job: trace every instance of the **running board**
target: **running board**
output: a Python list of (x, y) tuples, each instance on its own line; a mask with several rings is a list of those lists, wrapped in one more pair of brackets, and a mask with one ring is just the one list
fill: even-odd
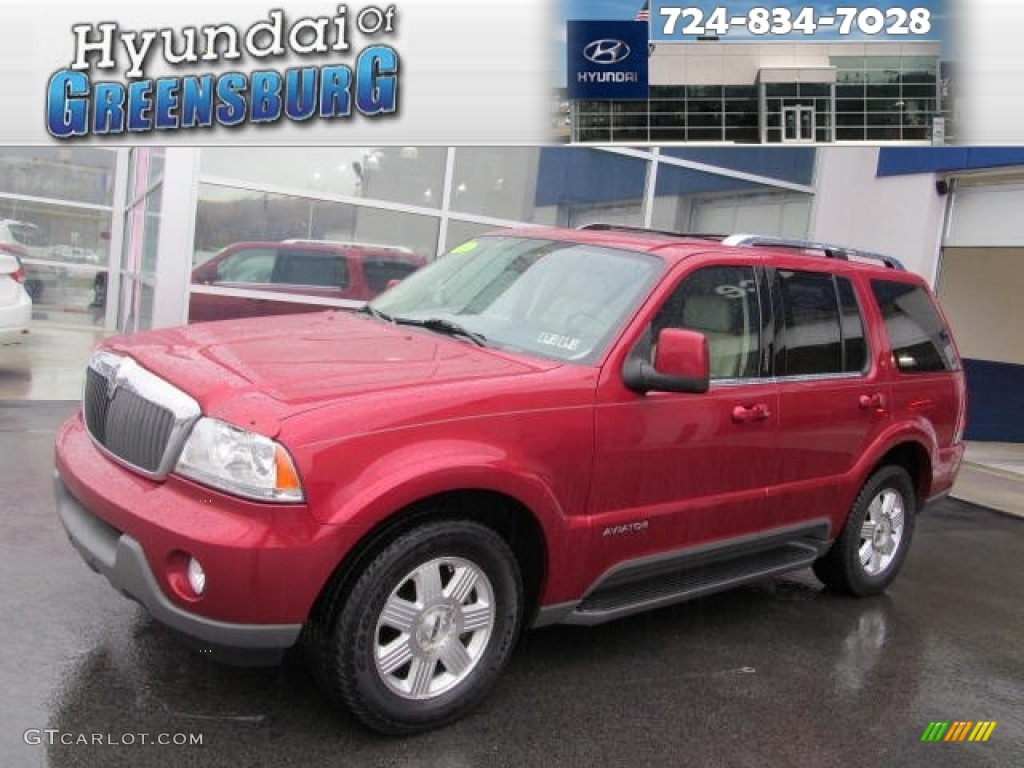
[(762, 542), (763, 548), (719, 551), (696, 557), (688, 556), (663, 562), (656, 568), (631, 569), (615, 574), (610, 574), (589, 591), (585, 597), (569, 611), (557, 619), (558, 623), (581, 625), (599, 624), (636, 613), (685, 601), (809, 566), (827, 550), (829, 541), (815, 536), (800, 536), (782, 541)]

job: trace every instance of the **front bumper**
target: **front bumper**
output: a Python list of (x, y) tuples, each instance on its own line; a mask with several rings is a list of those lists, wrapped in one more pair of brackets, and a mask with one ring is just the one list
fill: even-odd
[(217, 646), (246, 649), (280, 649), (292, 646), (297, 640), (302, 628), (301, 624), (264, 625), (231, 623), (207, 618), (185, 610), (169, 600), (162, 591), (148, 563), (142, 547), (138, 541), (108, 525), (91, 513), (70, 493), (56, 472), (54, 482), (58, 513), (72, 544), (91, 568), (107, 578), (114, 588), (143, 605), (158, 621), (194, 639)]
[[(248, 501), (198, 484), (173, 474), (161, 482), (146, 478), (112, 461), (91, 441), (79, 412), (65, 423), (56, 435), (57, 502), (65, 528), (82, 557), (119, 589), (144, 605), (156, 618), (188, 636), (225, 648), (281, 648), (293, 644), (323, 589), (353, 543), (354, 532), (349, 527), (320, 525), (306, 505)], [(187, 558), (196, 557), (207, 575), (203, 596), (195, 596), (182, 576)]]

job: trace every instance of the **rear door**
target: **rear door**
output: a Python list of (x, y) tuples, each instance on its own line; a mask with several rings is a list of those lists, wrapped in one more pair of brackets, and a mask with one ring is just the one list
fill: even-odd
[(864, 296), (858, 296), (854, 281), (848, 277), (806, 267), (808, 259), (802, 259), (791, 268), (781, 265), (769, 269), (775, 320), (772, 366), (779, 383), (779, 485), (772, 490), (772, 512), (775, 523), (782, 526), (830, 516), (835, 525), (841, 517), (836, 507), (849, 493), (849, 479), (842, 480), (891, 420), (890, 391), (885, 379), (885, 364), (880, 344), (869, 344), (865, 329)]
[(895, 371), (891, 391), (891, 404), (893, 412), (905, 418), (927, 421), (936, 442), (933, 460), (934, 478), (931, 493), (936, 495), (947, 491), (952, 484), (963, 450), (961, 440), (965, 422), (965, 381), (961, 363), (948, 328), (929, 292), (924, 286), (903, 281), (875, 279), (871, 281), (871, 293), (878, 306), (892, 351), (891, 363)]

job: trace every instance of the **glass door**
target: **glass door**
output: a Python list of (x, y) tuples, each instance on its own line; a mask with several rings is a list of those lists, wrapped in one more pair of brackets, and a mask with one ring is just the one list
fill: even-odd
[(812, 106), (797, 105), (793, 106), (784, 106), (782, 110), (783, 120), (783, 142), (788, 143), (813, 143), (815, 133), (815, 112)]

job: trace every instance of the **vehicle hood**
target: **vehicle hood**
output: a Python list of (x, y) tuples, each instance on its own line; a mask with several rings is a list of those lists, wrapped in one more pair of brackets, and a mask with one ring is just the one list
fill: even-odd
[(392, 325), (363, 316), (332, 312), (206, 323), (115, 338), (103, 346), (126, 355), (194, 397), (206, 413), (272, 436), (284, 418), (369, 393), (380, 394), (457, 382), (479, 382), (537, 373), (559, 367), (559, 363), (540, 360), (528, 361), (420, 329)]

